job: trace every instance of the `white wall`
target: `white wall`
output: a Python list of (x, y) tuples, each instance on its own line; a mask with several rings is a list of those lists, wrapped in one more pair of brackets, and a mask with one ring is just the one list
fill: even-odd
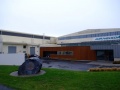
[(27, 51), (27, 47), (25, 50), (23, 47), (23, 45), (18, 45), (8, 44), (10, 45), (6, 44), (3, 44), (3, 51), (6, 55), (8, 52), (8, 46), (16, 46), (16, 53), (23, 53), (23, 51)]
[(35, 54), (40, 55), (39, 53), (40, 51), (39, 46), (33, 45), (26, 45), (26, 48), (23, 48), (23, 45), (19, 45), (11, 44), (4, 44), (3, 46), (3, 50), (4, 54), (8, 54), (8, 46), (16, 46), (16, 53), (23, 53), (23, 51), (26, 51), (27, 54), (30, 54), (30, 47), (35, 47)]
[[(42, 45), (56, 43), (56, 38), (52, 37), (51, 36), (50, 40), (44, 39), (33, 38), (21, 37), (14, 36), (2, 35), (3, 41), (3, 48), (2, 48), (4, 53), (7, 54), (8, 52), (8, 46), (16, 46), (16, 53), (23, 53), (23, 51), (26, 51), (27, 54), (30, 54), (30, 47), (35, 47), (35, 54), (40, 55), (40, 45)], [(23, 48), (23, 45), (26, 45), (26, 48)]]
[(51, 37), (50, 40), (50, 44), (56, 44), (57, 38), (53, 37)]
[(2, 53), (2, 46), (3, 46), (1, 41), (0, 44), (0, 53)]
[[(41, 46), (48, 44), (52, 44), (49, 46), (51, 46), (56, 43), (56, 38), (54, 37), (50, 37), (50, 41), (49, 39), (45, 39), (31, 38), (25, 37), (13, 36), (5, 35), (1, 35), (1, 37), (3, 40), (2, 39), (3, 45), (2, 50), (4, 54), (8, 54), (8, 46), (16, 46), (16, 53), (23, 53), (23, 51), (26, 51), (27, 54), (30, 54), (30, 47), (35, 47), (35, 54), (40, 55), (40, 46), (43, 45)], [(23, 45), (26, 45), (26, 48), (23, 48)], [(1, 47), (0, 49), (1, 51)]]
[(16, 54), (0, 54), (0, 65), (20, 65), (25, 61), (25, 57), (23, 53), (18, 53)]
[(27, 44), (36, 45), (43, 44), (43, 41), (45, 45), (47, 43), (48, 45), (51, 41), (46, 39), (42, 40), (44, 39), (31, 38), (23, 37), (14, 36), (2, 35), (3, 41), (5, 43), (10, 43), (8, 42), (13, 43), (23, 44)]

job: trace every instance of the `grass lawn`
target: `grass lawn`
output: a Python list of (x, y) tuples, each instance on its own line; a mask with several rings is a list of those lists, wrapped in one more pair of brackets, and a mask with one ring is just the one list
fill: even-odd
[(120, 90), (120, 72), (92, 72), (74, 71), (66, 70), (52, 69), (44, 68), (43, 70), (47, 71), (46, 72), (46, 74), (40, 76), (28, 77), (15, 77), (8, 75), (12, 72), (18, 70), (18, 67), (16, 66), (0, 66), (0, 84), (2, 84), (15, 89), (18, 90)]

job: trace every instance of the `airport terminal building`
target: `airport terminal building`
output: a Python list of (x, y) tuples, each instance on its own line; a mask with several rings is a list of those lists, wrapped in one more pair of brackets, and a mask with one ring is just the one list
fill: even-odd
[(78, 32), (63, 36), (58, 38), (57, 43), (58, 44), (62, 46), (68, 47), (69, 46), (81, 46), (79, 47), (85, 46), (89, 46), (90, 48), (90, 50), (95, 51), (95, 55), (94, 56), (96, 57), (93, 57), (97, 59), (95, 60), (108, 60), (112, 61), (116, 60), (120, 60), (120, 28), (116, 28), (114, 29), (91, 29), (85, 30)]
[(120, 60), (120, 28), (111, 28), (109, 29), (89, 29), (78, 32), (77, 32), (59, 37), (53, 37), (42, 35), (37, 35), (24, 33), (8, 31), (4, 30), (0, 30), (0, 52), (3, 53), (19, 53), (19, 52), (31, 54), (37, 54), (41, 56), (42, 57), (48, 57), (52, 59), (72, 60), (104, 60), (113, 61)]

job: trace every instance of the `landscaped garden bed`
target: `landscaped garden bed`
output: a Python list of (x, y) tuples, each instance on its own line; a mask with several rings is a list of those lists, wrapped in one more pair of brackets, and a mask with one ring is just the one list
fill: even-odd
[(113, 64), (120, 64), (120, 61), (113, 61)]
[(89, 71), (120, 71), (120, 68), (114, 67), (110, 68), (90, 68)]

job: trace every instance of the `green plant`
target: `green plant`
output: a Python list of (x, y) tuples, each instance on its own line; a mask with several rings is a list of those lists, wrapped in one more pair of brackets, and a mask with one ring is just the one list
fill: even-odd
[(120, 68), (114, 67), (110, 68), (90, 68), (89, 71), (120, 71)]
[(113, 61), (113, 64), (120, 64), (120, 61)]

